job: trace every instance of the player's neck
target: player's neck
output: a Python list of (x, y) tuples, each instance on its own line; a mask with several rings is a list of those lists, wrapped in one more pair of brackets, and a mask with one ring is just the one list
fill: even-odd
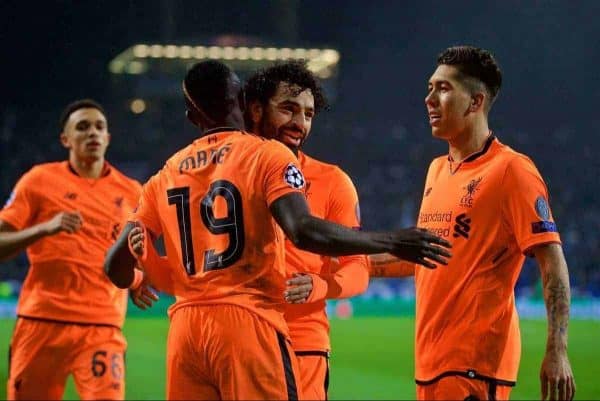
[(72, 156), (68, 159), (71, 166), (79, 176), (86, 178), (96, 179), (100, 177), (104, 169), (105, 162), (104, 158), (99, 159), (91, 161), (85, 160), (81, 160)]
[(198, 121), (197, 125), (201, 130), (202, 134), (199, 136), (203, 137), (209, 134), (216, 129), (229, 128), (233, 130), (244, 131), (243, 122), (241, 125), (231, 114), (221, 121), (210, 121), (210, 122), (206, 120)]
[(466, 130), (455, 137), (448, 141), (449, 145), (449, 154), (453, 161), (460, 162), (474, 153), (480, 150), (485, 144), (490, 134), (490, 131), (487, 122), (483, 121), (479, 124)]
[(224, 125), (218, 125), (212, 126), (208, 128), (202, 128), (202, 133), (201, 131), (200, 137), (204, 137), (216, 133), (214, 132), (225, 131), (243, 131), (243, 129), (232, 125), (222, 124)]

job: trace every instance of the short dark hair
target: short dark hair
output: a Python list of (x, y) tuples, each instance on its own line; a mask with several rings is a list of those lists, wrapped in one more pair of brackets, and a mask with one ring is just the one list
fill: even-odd
[(63, 131), (69, 118), (71, 114), (80, 109), (87, 108), (93, 108), (99, 110), (105, 117), (106, 115), (104, 108), (96, 101), (88, 98), (89, 99), (83, 99), (77, 100), (73, 102), (66, 106), (61, 115), (59, 122), (59, 128)]
[(227, 65), (215, 60), (210, 60), (197, 63), (187, 72), (183, 83), (186, 96), (195, 108), (199, 108), (211, 118), (217, 121), (223, 120), (231, 111), (237, 97), (238, 93), (231, 93), (229, 85), (233, 72)]
[(489, 108), (496, 98), (502, 83), (502, 73), (498, 64), (492, 54), (487, 50), (471, 46), (456, 46), (445, 49), (438, 57), (437, 65), (448, 65), (456, 67), (462, 75), (480, 82), (484, 85), (490, 95)]
[[(280, 83), (284, 82), (299, 88), (298, 93), (302, 92), (309, 88), (314, 98), (315, 114), (323, 110), (327, 110), (329, 106), (325, 95), (318, 79), (308, 68), (306, 60), (295, 60), (274, 64), (273, 66), (259, 70), (252, 75), (247, 81), (245, 85), (245, 95), (247, 104), (257, 101), (264, 105), (268, 103), (269, 99), (275, 94)], [(252, 121), (246, 114), (246, 124), (249, 129), (252, 129)]]

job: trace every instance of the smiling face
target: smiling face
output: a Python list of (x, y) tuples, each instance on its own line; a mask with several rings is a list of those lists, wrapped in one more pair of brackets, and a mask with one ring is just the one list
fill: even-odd
[(473, 93), (473, 90), (468, 87), (464, 81), (459, 78), (460, 74), (456, 67), (448, 65), (439, 65), (431, 77), (428, 84), (428, 92), (425, 101), (433, 136), (442, 139), (451, 140), (467, 130), (476, 112), (483, 112), (482, 102), (485, 95), (480, 92)]
[(309, 88), (302, 91), (300, 87), (284, 82), (280, 82), (275, 93), (265, 105), (255, 102), (249, 106), (256, 134), (269, 138), (275, 139), (283, 143), (296, 153), (309, 135), (315, 111), (314, 96)]
[(102, 112), (95, 108), (82, 108), (73, 112), (69, 117), (60, 136), (61, 142), (65, 148), (69, 149), (70, 156), (82, 162), (91, 162), (103, 160), (110, 140), (110, 135), (107, 129), (107, 122), (105, 117)]

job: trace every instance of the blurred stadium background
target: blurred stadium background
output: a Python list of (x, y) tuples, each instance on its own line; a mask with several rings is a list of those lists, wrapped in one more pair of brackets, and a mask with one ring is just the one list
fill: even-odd
[[(364, 227), (371, 229), (390, 229), (414, 224), (429, 160), (446, 151), (444, 144), (431, 138), (423, 102), (428, 78), (434, 68), (436, 54), (450, 45), (467, 43), (493, 50), (504, 71), (504, 86), (491, 114), (491, 126), (502, 141), (531, 156), (546, 180), (570, 269), (573, 299), (570, 352), (578, 386), (577, 398), (600, 399), (600, 349), (600, 258), (599, 151), (600, 59), (600, 1), (501, 2), (441, 1), (400, 2), (318, 1), (283, 0), (214, 2), (174, 0), (110, 1), (58, 1), (35, 4), (3, 1), (0, 7), (3, 88), (0, 111), (0, 198), (7, 199), (16, 180), (35, 163), (64, 159), (66, 154), (58, 142), (58, 116), (65, 105), (76, 98), (93, 97), (106, 106), (113, 140), (107, 159), (129, 174), (143, 181), (156, 171), (170, 154), (194, 138), (194, 131), (185, 119), (179, 85), (186, 68), (201, 58), (217, 58), (226, 61), (244, 77), (254, 69), (278, 59), (307, 58), (324, 83), (333, 108), (317, 117), (305, 150), (311, 155), (339, 165), (351, 175), (359, 191)], [(414, 295), (412, 279), (400, 280), (373, 280), (367, 293), (357, 298), (328, 305), (333, 321), (332, 399), (409, 399), (414, 397), (412, 339)], [(164, 343), (167, 324), (164, 312), (168, 298), (149, 314), (132, 309), (125, 329), (131, 347), (128, 356), (128, 398), (155, 399), (164, 396)], [(539, 275), (533, 260), (526, 261), (516, 289), (523, 326), (523, 361), (514, 399), (534, 399), (539, 396), (537, 377), (545, 340), (544, 310)], [(23, 255), (0, 266), (0, 361), (8, 346), (16, 298), (28, 266)], [(0, 381), (5, 382), (7, 365), (1, 364)]]

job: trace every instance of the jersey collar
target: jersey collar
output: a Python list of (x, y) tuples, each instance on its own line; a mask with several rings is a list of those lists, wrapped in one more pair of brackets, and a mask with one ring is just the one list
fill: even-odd
[(226, 126), (222, 126), (224, 127), (218, 127), (212, 128), (203, 132), (202, 137), (220, 132), (231, 132), (233, 131), (238, 132), (242, 132), (242, 130), (238, 128)]
[[(107, 176), (110, 174), (112, 167), (105, 159), (102, 171), (99, 178), (102, 178)], [(81, 178), (85, 177), (81, 177), (71, 164), (70, 161), (66, 161), (67, 165), (69, 171), (75, 175)]]
[(490, 149), (495, 142), (498, 142), (494, 134), (491, 131), (489, 135), (481, 149), (473, 153), (457, 164), (449, 154), (448, 157), (448, 161), (451, 174), (455, 174), (460, 168), (466, 165), (472, 164), (472, 162), (479, 160), (485, 155), (489, 153)]

